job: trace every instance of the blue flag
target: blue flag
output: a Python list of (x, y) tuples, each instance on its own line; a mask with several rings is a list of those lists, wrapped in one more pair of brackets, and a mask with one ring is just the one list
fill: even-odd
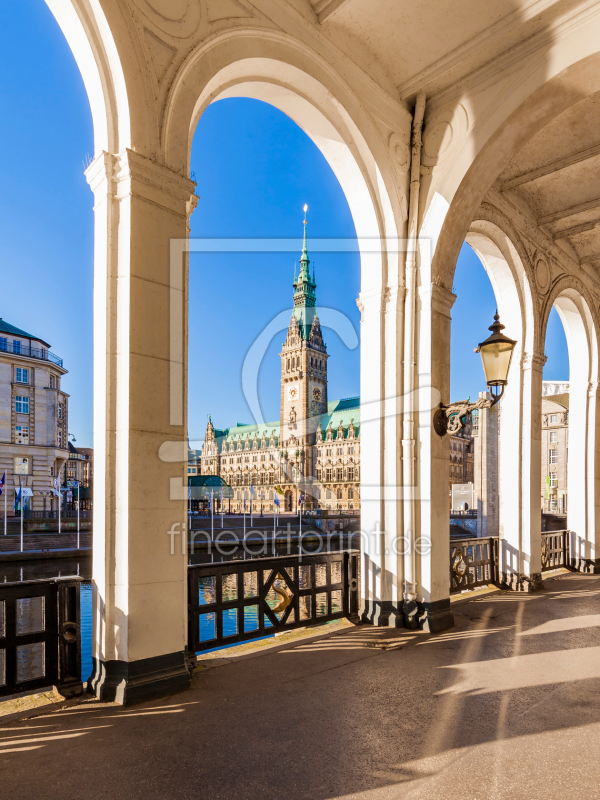
[(251, 480), (250, 489), (250, 495), (253, 496), (255, 491), (253, 485), (252, 481)]
[(280, 502), (278, 498), (276, 497), (275, 496), (274, 503), (279, 509), (280, 505)]
[(14, 511), (16, 511), (18, 506), (21, 501), (22, 492), (21, 487), (20, 485), (19, 488), (16, 498), (14, 506)]
[(6, 473), (4, 471), (4, 473), (1, 480), (0, 481), (0, 496), (2, 495), (5, 484)]

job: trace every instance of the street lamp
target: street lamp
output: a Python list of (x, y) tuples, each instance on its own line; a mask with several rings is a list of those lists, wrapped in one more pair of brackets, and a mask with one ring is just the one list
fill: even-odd
[(491, 389), (492, 399), (480, 398), (476, 403), (472, 404), (467, 400), (445, 405), (441, 402), (434, 415), (433, 424), (436, 434), (443, 436), (447, 433), (454, 434), (459, 432), (470, 418), (472, 410), (494, 407), (503, 395), (507, 382), (508, 374), (516, 342), (500, 332), (505, 328), (500, 322), (498, 312), (494, 317), (494, 322), (489, 329), (492, 333), (486, 340), (480, 343), (474, 352), (480, 353), (487, 386)]

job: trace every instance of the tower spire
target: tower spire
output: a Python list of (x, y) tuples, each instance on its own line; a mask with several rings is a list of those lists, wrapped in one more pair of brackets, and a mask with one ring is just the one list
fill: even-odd
[(303, 247), (302, 251), (301, 260), (302, 268), (308, 267), (309, 261), (307, 250), (307, 220), (306, 216), (308, 208), (306, 203), (303, 208), (304, 212), (304, 220)]

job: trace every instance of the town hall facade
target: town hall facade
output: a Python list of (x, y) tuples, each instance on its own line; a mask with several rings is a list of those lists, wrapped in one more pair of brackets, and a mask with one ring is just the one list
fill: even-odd
[(252, 501), (254, 510), (273, 511), (275, 496), (280, 499), (281, 511), (296, 512), (302, 496), (302, 510), (330, 509), (335, 510), (355, 510), (360, 508), (360, 397), (328, 401), (328, 356), (316, 308), (316, 285), (314, 269), (311, 277), (307, 246), (305, 218), (303, 245), (299, 276), (294, 275), (293, 311), (281, 354), (281, 420), (260, 425), (241, 425), (217, 430), (209, 419), (201, 455), (201, 473), (218, 475), (233, 488), (232, 511), (240, 511)]

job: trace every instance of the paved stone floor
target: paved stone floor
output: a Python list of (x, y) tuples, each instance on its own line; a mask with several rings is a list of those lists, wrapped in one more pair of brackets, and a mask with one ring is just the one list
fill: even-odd
[(317, 640), (293, 642), (198, 672), (192, 690), (164, 700), (126, 709), (91, 704), (0, 726), (0, 796), (5, 800), (82, 798), (120, 800), (163, 798), (321, 800), (340, 798), (370, 800), (422, 798), (474, 800), (560, 798), (568, 800), (600, 798), (600, 576), (567, 575), (546, 581), (546, 590), (536, 595), (498, 594), (455, 607), (456, 628), (439, 636), (363, 627), (347, 629)]

